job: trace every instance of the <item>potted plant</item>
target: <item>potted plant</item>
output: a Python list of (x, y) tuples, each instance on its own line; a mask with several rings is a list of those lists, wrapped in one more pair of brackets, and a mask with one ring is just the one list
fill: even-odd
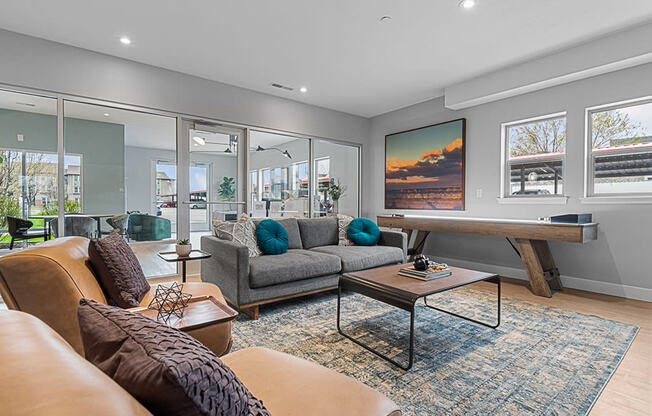
[(176, 244), (176, 252), (179, 256), (184, 257), (188, 257), (192, 249), (192, 246), (188, 239), (184, 239), (182, 240), (178, 240)]
[(338, 206), (340, 197), (345, 196), (346, 186), (341, 184), (339, 180), (336, 181), (334, 178), (331, 178), (328, 185), (327, 192), (329, 196), (332, 201), (332, 212), (335, 216), (338, 212)]

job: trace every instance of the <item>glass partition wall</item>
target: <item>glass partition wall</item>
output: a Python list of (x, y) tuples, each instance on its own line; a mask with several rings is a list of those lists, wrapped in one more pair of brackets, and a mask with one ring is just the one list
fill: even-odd
[(360, 147), (325, 140), (225, 125), (205, 120), (192, 120), (176, 115), (67, 96), (49, 96), (0, 89), (0, 256), (36, 242), (68, 235), (103, 237), (114, 231), (120, 233), (134, 250), (148, 278), (177, 275), (177, 267), (158, 258), (157, 252), (173, 250), (175, 239), (188, 238), (199, 249), (201, 236), (212, 233), (212, 222), (222, 220), (236, 220), (242, 212), (258, 218), (315, 217), (342, 213), (358, 216)]
[[(156, 257), (156, 252), (175, 249), (172, 244), (177, 233), (176, 196), (176, 118), (104, 106), (65, 100), (64, 105), (64, 146), (66, 153), (66, 170), (64, 176), (66, 191), (65, 211), (67, 215), (63, 231), (57, 224), (53, 228), (54, 235), (81, 235), (89, 237), (102, 237), (115, 230), (128, 241), (136, 254), (147, 277), (156, 277), (176, 274), (176, 264), (167, 263)], [(68, 163), (68, 159), (82, 163)]]
[(286, 217), (297, 217), (301, 218), (309, 216), (310, 172), (309, 164), (310, 156), (310, 139), (253, 130), (250, 132), (249, 153), (249, 216), (258, 218), (265, 217), (277, 218)]
[[(59, 163), (58, 153), (57, 119), (57, 100), (40, 96), (0, 90), (0, 255), (23, 248), (31, 244), (50, 238), (48, 227), (49, 221), (57, 218), (58, 204), (58, 192), (57, 183)], [(79, 167), (79, 155), (66, 155), (66, 171), (70, 173)], [(75, 191), (73, 179), (65, 176), (66, 185), (72, 185), (71, 191)]]
[(359, 147), (345, 145), (329, 141), (316, 139), (314, 143), (314, 180), (313, 217), (338, 214), (343, 214), (357, 217), (359, 213)]

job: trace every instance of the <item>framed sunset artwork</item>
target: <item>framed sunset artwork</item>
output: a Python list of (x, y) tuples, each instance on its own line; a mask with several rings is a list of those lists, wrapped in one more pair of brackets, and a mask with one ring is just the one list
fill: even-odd
[(392, 134), (386, 136), (385, 195), (385, 209), (438, 210), (464, 210), (465, 202), (465, 119), (458, 119), (433, 125)]

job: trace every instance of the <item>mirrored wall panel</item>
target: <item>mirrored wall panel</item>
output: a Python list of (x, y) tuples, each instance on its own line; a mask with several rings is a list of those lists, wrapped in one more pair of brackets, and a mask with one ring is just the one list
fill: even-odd
[(259, 218), (304, 217), (309, 217), (310, 172), (309, 163), (310, 143), (309, 139), (258, 131), (251, 131), (250, 136), (249, 163), (249, 181), (248, 192), (250, 216)]
[(339, 213), (355, 217), (359, 216), (359, 147), (340, 144), (324, 140), (314, 140), (314, 168), (315, 180), (313, 216), (335, 215)]

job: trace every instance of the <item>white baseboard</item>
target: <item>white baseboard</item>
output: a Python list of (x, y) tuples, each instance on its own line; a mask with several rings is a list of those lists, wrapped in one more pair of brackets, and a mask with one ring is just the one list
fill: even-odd
[[(560, 277), (564, 287), (632, 299), (652, 302), (652, 289), (592, 280), (569, 276), (561, 275)], [(437, 260), (454, 266), (485, 271), (498, 274), (502, 276), (524, 280), (528, 280), (527, 275), (524, 269), (512, 267), (481, 263), (472, 261), (441, 257), (437, 257)]]

